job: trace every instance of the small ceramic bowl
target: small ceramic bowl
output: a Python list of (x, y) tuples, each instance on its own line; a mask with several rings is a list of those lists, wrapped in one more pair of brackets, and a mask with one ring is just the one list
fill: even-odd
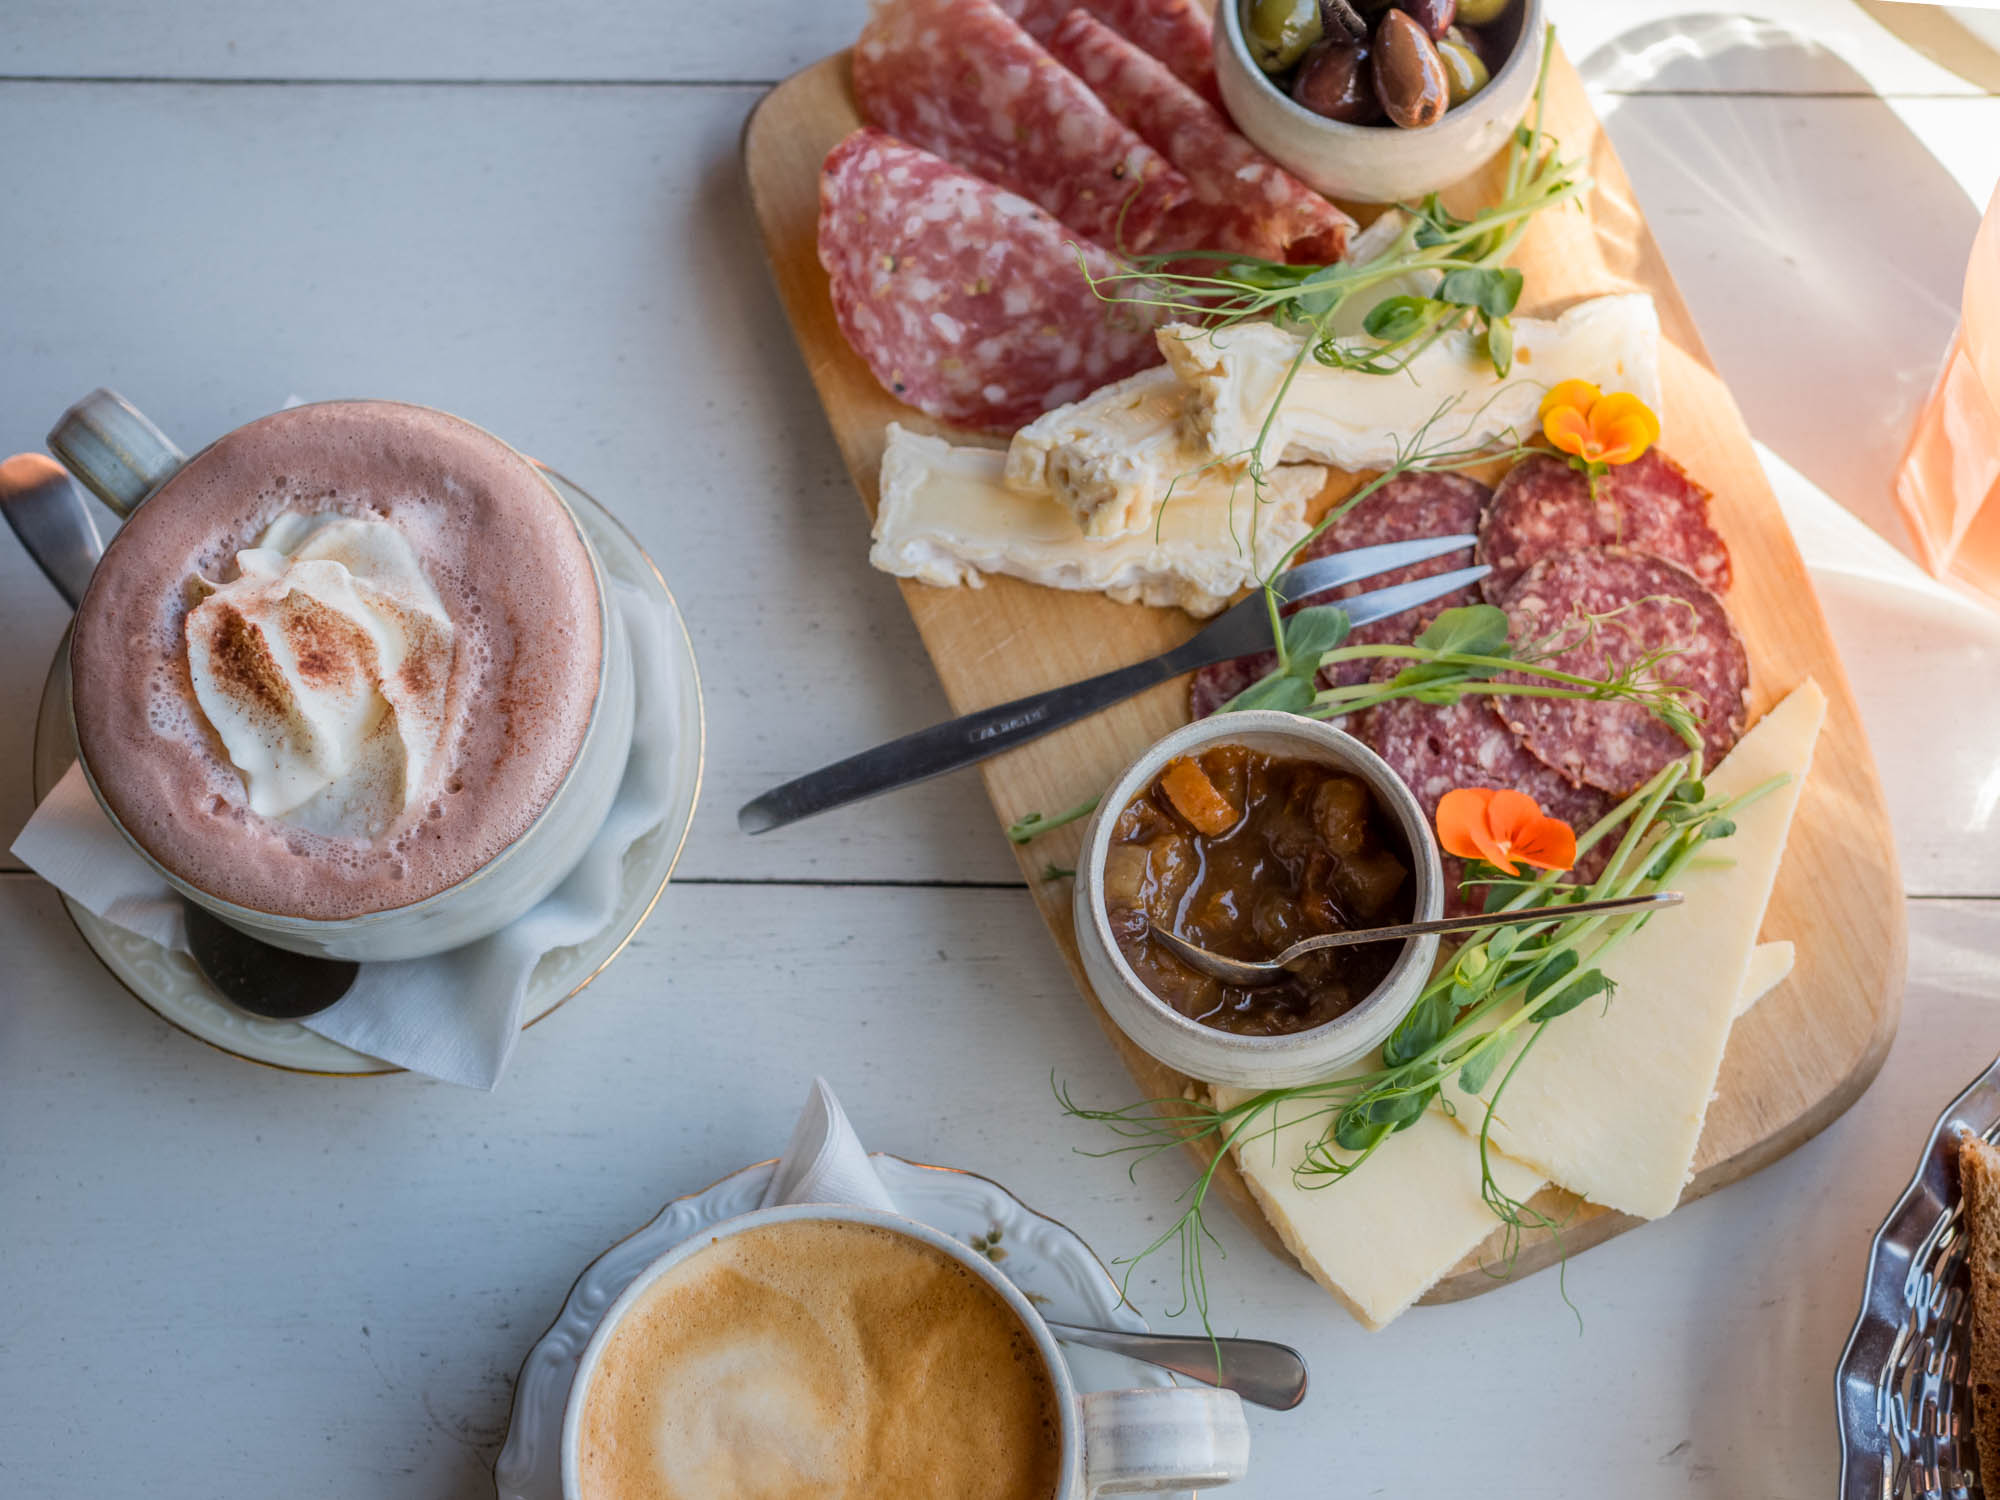
[(1213, 35), (1214, 62), (1220, 91), (1237, 128), (1261, 150), (1314, 189), (1332, 198), (1368, 203), (1406, 202), (1457, 182), (1472, 174), (1503, 146), (1532, 98), (1543, 52), (1545, 31), (1542, 0), (1520, 0), (1507, 24), (1520, 26), (1512, 51), (1484, 89), (1431, 126), (1407, 131), (1390, 125), (1357, 126), (1328, 119), (1298, 105), (1255, 65), (1243, 31), (1243, 0), (1220, 0)]
[(1388, 976), (1362, 1003), (1323, 1026), (1285, 1036), (1245, 1036), (1210, 1028), (1178, 1012), (1147, 989), (1120, 950), (1112, 931), (1104, 893), (1104, 873), (1114, 827), (1122, 810), (1147, 787), (1169, 760), (1225, 743), (1241, 744), (1265, 753), (1332, 764), (1362, 779), (1394, 820), (1412, 857), (1415, 921), (1442, 915), (1444, 884), (1437, 848), (1421, 808), (1405, 783), (1362, 742), (1329, 725), (1282, 712), (1246, 711), (1210, 717), (1184, 727), (1154, 745), (1124, 772), (1103, 799), (1086, 833), (1074, 892), (1074, 925), (1085, 971), (1098, 998), (1119, 1028), (1147, 1053), (1196, 1079), (1251, 1088), (1291, 1087), (1321, 1079), (1379, 1047), (1412, 1006), (1432, 973), (1439, 941), (1433, 936), (1409, 940)]

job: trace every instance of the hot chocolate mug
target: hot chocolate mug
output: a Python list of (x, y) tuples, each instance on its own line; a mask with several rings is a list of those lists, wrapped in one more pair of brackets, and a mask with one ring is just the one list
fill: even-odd
[[(581, 1355), (565, 1411), (560, 1453), (563, 1500), (603, 1500), (586, 1492), (583, 1457), (585, 1418), (593, 1384), (620, 1324), (657, 1284), (696, 1258), (744, 1233), (787, 1223), (843, 1223), (884, 1229), (966, 1269), (1006, 1306), (1032, 1341), (1033, 1354), (1054, 1387), (1057, 1454), (1050, 1500), (1093, 1500), (1098, 1495), (1167, 1492), (1223, 1485), (1246, 1476), (1250, 1436), (1237, 1393), (1209, 1387), (1156, 1387), (1079, 1393), (1054, 1336), (1034, 1305), (993, 1262), (939, 1230), (896, 1214), (853, 1205), (801, 1204), (750, 1211), (690, 1237), (644, 1269), (607, 1310)], [(955, 1440), (949, 1422), (940, 1422), (931, 1441), (946, 1446)], [(730, 1380), (743, 1380), (743, 1364), (726, 1360)]]
[[(224, 899), (163, 862), (121, 819), (105, 787), (120, 767), (93, 763), (77, 725), (75, 653), (72, 649), (71, 728), (83, 770), (105, 815), (166, 884), (223, 921), (271, 945), (306, 954), (361, 961), (403, 959), (438, 953), (490, 936), (542, 901), (579, 862), (611, 809), (630, 752), (634, 713), (633, 664), (623, 618), (609, 598), (607, 575), (586, 531), (537, 468), (489, 434), (442, 413), (390, 402), (340, 403), (297, 409), (247, 425), (188, 459), (151, 421), (114, 393), (100, 389), (70, 408), (49, 435), (49, 448), (75, 476), (124, 519), (146, 506), (174, 506), (175, 485), (221, 445), (303, 410), (309, 423), (354, 410), (376, 424), (404, 419), (420, 433), (427, 424), (489, 446), (491, 460), (510, 467), (507, 483), (531, 494), (552, 525), (572, 530), (587, 560), (599, 651), (595, 685), (576, 752), (525, 828), (471, 871), (419, 899), (335, 917), (262, 909), (252, 900)], [(78, 610), (78, 633), (82, 633), (107, 570), (102, 563)], [(118, 537), (105, 555), (116, 556)]]

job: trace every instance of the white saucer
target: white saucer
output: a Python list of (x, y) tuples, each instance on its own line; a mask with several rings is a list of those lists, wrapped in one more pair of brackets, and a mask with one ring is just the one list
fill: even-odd
[[(530, 1351), (518, 1375), (508, 1436), (494, 1468), (498, 1500), (561, 1500), (560, 1442), (564, 1413), (578, 1359), (606, 1309), (647, 1265), (678, 1243), (713, 1224), (758, 1207), (775, 1162), (765, 1160), (666, 1206), (655, 1219), (599, 1256), (578, 1278), (556, 1320)], [(979, 1248), (1004, 1270), (1038, 1308), (1054, 1320), (1139, 1332), (1149, 1331), (1145, 1320), (1123, 1302), (1111, 1273), (1073, 1230), (1029, 1208), (999, 1184), (978, 1175), (873, 1152), (871, 1159), (899, 1211)], [(1079, 1391), (1174, 1385), (1174, 1376), (1159, 1368), (1101, 1351), (1067, 1344), (1063, 1349)]]
[[(676, 659), (672, 678), (681, 699), (666, 719), (675, 729), (671, 745), (645, 747), (649, 754), (671, 756), (675, 784), (671, 806), (661, 823), (632, 844), (625, 855), (619, 904), (607, 926), (587, 942), (545, 953), (529, 979), (523, 1025), (533, 1025), (591, 982), (621, 952), (659, 899), (678, 857), (694, 813), (704, 760), (705, 728), (696, 661), (684, 622), (663, 577), (633, 536), (592, 497), (546, 466), (543, 470), (569, 503), (611, 577), (640, 589), (656, 602), (670, 623), (664, 643)], [(260, 1019), (236, 1009), (214, 991), (189, 959), (107, 922), (65, 896), (64, 905), (85, 941), (126, 989), (171, 1025), (237, 1057), (288, 1070), (338, 1076), (377, 1075), (401, 1070), (290, 1023)], [(75, 760), (68, 699), (68, 635), (64, 635), (46, 681), (34, 740), (34, 798), (39, 803)], [(638, 682), (637, 692), (660, 691), (659, 683)]]

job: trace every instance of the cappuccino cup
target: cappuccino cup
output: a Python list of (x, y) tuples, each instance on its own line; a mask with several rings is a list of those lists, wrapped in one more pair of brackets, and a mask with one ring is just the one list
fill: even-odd
[(123, 519), (80, 600), (70, 642), (71, 720), (80, 766), (109, 820), (168, 886), (225, 922), (281, 949), (362, 962), (428, 956), (492, 935), (539, 903), (579, 862), (612, 807), (631, 747), (635, 695), (631, 649), (599, 555), (567, 503), (532, 462), (477, 426), (440, 411), (388, 401), (339, 401), (289, 408), (226, 434), (189, 458), (122, 398), (101, 389), (70, 409), (49, 436), (50, 451)]
[(1146, 1493), (1225, 1484), (1246, 1474), (1249, 1437), (1238, 1395), (1221, 1389), (1164, 1387), (1079, 1393), (1051, 1331), (1031, 1303), (988, 1259), (933, 1228), (891, 1213), (847, 1205), (795, 1205), (746, 1213), (690, 1238), (647, 1267), (610, 1307), (583, 1352), (566, 1407), (560, 1457), (564, 1500), (870, 1500), (887, 1495), (951, 1497), (955, 1500), (1087, 1500), (1102, 1493)]

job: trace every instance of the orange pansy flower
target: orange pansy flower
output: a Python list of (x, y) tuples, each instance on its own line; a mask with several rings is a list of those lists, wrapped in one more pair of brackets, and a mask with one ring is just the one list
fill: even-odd
[(1594, 384), (1581, 380), (1566, 380), (1551, 388), (1538, 408), (1545, 438), (1559, 451), (1573, 456), (1587, 466), (1627, 464), (1639, 458), (1659, 436), (1659, 420), (1640, 398), (1628, 392), (1601, 393)]
[(1445, 852), (1463, 859), (1481, 859), (1511, 876), (1517, 874), (1516, 862), (1547, 870), (1569, 870), (1576, 861), (1576, 835), (1568, 823), (1543, 813), (1534, 798), (1513, 789), (1461, 788), (1448, 792), (1439, 803), (1435, 819), (1440, 843)]

